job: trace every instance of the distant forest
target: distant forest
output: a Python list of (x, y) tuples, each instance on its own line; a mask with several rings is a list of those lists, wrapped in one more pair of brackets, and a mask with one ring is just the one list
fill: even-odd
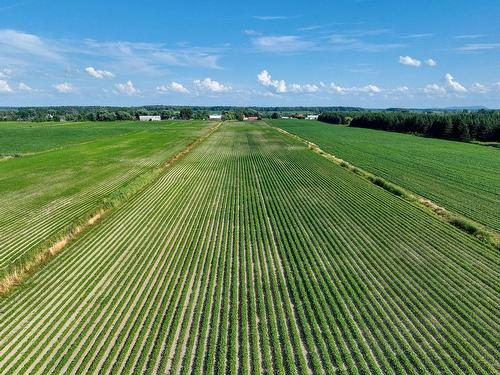
[(103, 121), (136, 120), (142, 115), (159, 115), (164, 119), (207, 119), (211, 113), (218, 113), (224, 115), (225, 120), (241, 120), (246, 116), (255, 116), (261, 118), (279, 118), (283, 116), (301, 118), (308, 114), (320, 114), (319, 120), (331, 124), (344, 124), (349, 126), (418, 134), (432, 137), (465, 141), (473, 140), (487, 142), (500, 142), (500, 111), (482, 109), (474, 111), (458, 109), (440, 110), (409, 110), (396, 108), (380, 110), (371, 110), (353, 107), (247, 107), (215, 106), (210, 107), (190, 106), (99, 107), (91, 106), (66, 106), (62, 107), (24, 107), (20, 108), (0, 107), (0, 121)]
[(473, 140), (487, 142), (500, 142), (500, 111), (492, 111), (482, 110), (477, 112), (431, 113), (393, 112), (336, 112), (324, 113), (319, 116), (320, 121), (333, 124), (348, 124), (349, 126), (408, 133), (412, 133), (431, 137), (465, 141)]
[(18, 108), (0, 107), (0, 121), (100, 121), (133, 120), (137, 119), (142, 115), (159, 115), (164, 119), (207, 119), (211, 113), (223, 114), (226, 120), (240, 119), (246, 116), (256, 116), (260, 118), (267, 118), (273, 116), (278, 118), (282, 115), (317, 114), (328, 111), (364, 111), (360, 108), (342, 107), (250, 107), (215, 106), (208, 107), (194, 106), (154, 106), (132, 107), (106, 107), (84, 106), (65, 106), (61, 107), (24, 107)]

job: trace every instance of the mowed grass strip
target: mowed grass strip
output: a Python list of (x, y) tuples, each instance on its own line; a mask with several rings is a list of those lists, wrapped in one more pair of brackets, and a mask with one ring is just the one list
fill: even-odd
[(98, 372), (125, 373), (311, 373), (468, 373), (491, 374), (498, 370), (497, 345), (499, 323), (499, 253), (437, 219), (308, 150), (305, 146), (262, 124), (225, 124), (166, 172), (158, 180), (81, 237), (31, 279), (28, 284), (0, 302), (0, 373), (19, 372), (36, 374)]
[(435, 139), (397, 133), (327, 124), (315, 121), (297, 120), (269, 120), (268, 124), (281, 128), (316, 144), (322, 149), (352, 164), (424, 197), (452, 212), (460, 214), (500, 232), (500, 151), (496, 148), (473, 144)]
[[(37, 249), (47, 243), (47, 239), (53, 240), (69, 231), (73, 224), (91, 213), (97, 208), (116, 198), (114, 195), (123, 193), (128, 184), (139, 185), (141, 176), (145, 176), (209, 130), (209, 124), (194, 121), (192, 122), (163, 122), (159, 124), (121, 123), (111, 124), (59, 125), (55, 126), (59, 131), (70, 134), (63, 140), (77, 142), (73, 145), (63, 144), (57, 139), (58, 148), (44, 152), (12, 159), (0, 163), (0, 271), (6, 268), (24, 255)], [(52, 133), (43, 128), (43, 140), (49, 140)], [(0, 135), (4, 129), (3, 124), (0, 128)], [(31, 139), (27, 129), (26, 138)], [(37, 124), (36, 129), (44, 127)]]

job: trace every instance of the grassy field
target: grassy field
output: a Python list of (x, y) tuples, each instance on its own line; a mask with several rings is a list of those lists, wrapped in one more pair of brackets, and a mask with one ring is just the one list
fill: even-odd
[(23, 155), (37, 153), (53, 149), (65, 148), (77, 144), (94, 141), (103, 138), (139, 132), (146, 127), (150, 129), (163, 127), (157, 123), (144, 125), (140, 123), (129, 121), (131, 122), (82, 122), (78, 123), (68, 122), (47, 122), (43, 123), (31, 122), (0, 122), (0, 155), (8, 156), (11, 155)]
[(225, 124), (165, 172), (158, 180), (76, 240), (21, 288), (0, 302), (0, 373), (20, 372), (34, 374), (100, 372), (125, 373), (268, 373), (402, 373), (491, 374), (499, 372), (498, 353), (500, 269), (498, 252), (456, 229), (308, 150), (305, 146), (263, 124)]
[(0, 124), (0, 154), (20, 154), (25, 156), (0, 161), (0, 271), (25, 254), (35, 249), (53, 236), (66, 231), (68, 227), (86, 215), (126, 185), (135, 181), (159, 166), (208, 130), (209, 125), (201, 122), (166, 122), (150, 124), (116, 122), (112, 123), (46, 124)]
[(420, 137), (404, 134), (325, 124), (320, 122), (300, 120), (271, 120), (269, 123), (317, 144), (323, 150), (411, 191), (427, 198), (449, 210), (458, 213), (496, 230), (500, 232), (500, 152), (496, 148), (465, 143)]

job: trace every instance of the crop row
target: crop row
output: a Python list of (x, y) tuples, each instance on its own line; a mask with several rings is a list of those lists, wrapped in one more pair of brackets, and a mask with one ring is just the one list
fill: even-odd
[[(5, 186), (12, 184), (12, 191), (6, 190), (0, 199), (0, 271), (27, 253), (43, 245), (47, 239), (53, 239), (58, 235), (63, 233), (76, 221), (90, 213), (108, 197), (125, 185), (156, 167), (191, 142), (197, 133), (188, 125), (172, 125), (178, 131), (174, 133), (166, 127), (162, 133), (158, 133), (158, 129), (83, 144), (61, 150), (56, 150), (11, 161), (2, 165), (3, 182)], [(25, 179), (24, 175), (34, 175), (33, 180)]]
[(296, 142), (261, 124), (225, 124), (183, 159), (172, 166), (161, 178), (80, 238), (31, 279), (28, 285), (0, 302), (0, 373), (80, 373), (84, 372), (141, 373), (347, 373), (483, 373), (494, 373), (498, 367), (497, 356), (499, 265), (499, 254), (459, 231), (307, 150)]
[(458, 142), (427, 138), (398, 133), (324, 124), (320, 122), (302, 121), (284, 121), (276, 120), (269, 123), (317, 144), (320, 148), (363, 169), (427, 198), (453, 212), (458, 213), (499, 231), (500, 227), (500, 176), (498, 172), (500, 156), (495, 148)]

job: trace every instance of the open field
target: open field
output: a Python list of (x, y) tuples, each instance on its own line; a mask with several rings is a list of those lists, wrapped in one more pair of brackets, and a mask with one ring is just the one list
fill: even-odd
[(16, 153), (28, 155), (0, 161), (0, 272), (22, 256), (35, 249), (47, 240), (67, 230), (73, 224), (109, 200), (124, 192), (124, 188), (129, 184), (139, 185), (140, 180), (201, 135), (208, 131), (209, 125), (193, 121), (194, 122), (125, 123), (33, 124), (0, 124), (0, 154)]
[(426, 138), (404, 134), (325, 124), (320, 122), (296, 120), (270, 120), (269, 123), (317, 144), (323, 150), (411, 191), (427, 198), (453, 212), (458, 213), (500, 232), (500, 152), (496, 148), (465, 143)]
[[(81, 122), (77, 123), (65, 122), (0, 122), (0, 155), (19, 155), (36, 153), (48, 150), (64, 148), (74, 145), (114, 136), (143, 131), (145, 126), (134, 121), (128, 122)], [(148, 128), (161, 128), (162, 125), (146, 123)]]
[(20, 372), (33, 374), (98, 372), (129, 373), (308, 373), (467, 373), (490, 374), (498, 372), (500, 256), (495, 250), (308, 150), (304, 145), (263, 124), (225, 124), (183, 158), (172, 165), (161, 177), (76, 240), (14, 293), (0, 301), (0, 373)]

